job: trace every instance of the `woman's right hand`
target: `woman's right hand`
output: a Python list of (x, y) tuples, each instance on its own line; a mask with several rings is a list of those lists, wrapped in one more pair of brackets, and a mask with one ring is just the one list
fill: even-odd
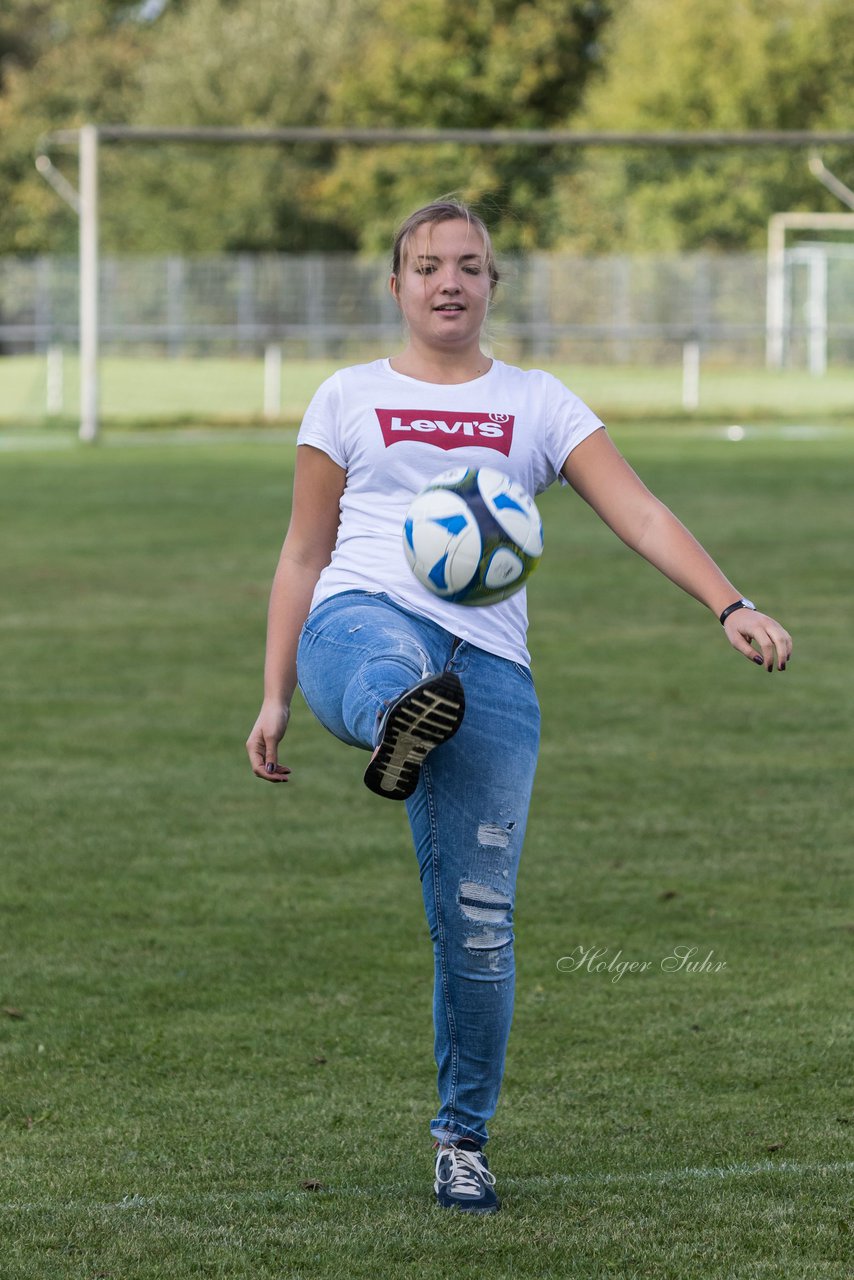
[(290, 713), (287, 705), (265, 701), (246, 743), (246, 747), (252, 768), (256, 776), (271, 782), (286, 782), (291, 771), (287, 766), (279, 764), (277, 758), (278, 745), (285, 733)]
[(323, 451), (311, 445), (300, 445), (297, 449), (292, 514), (274, 578), (268, 613), (267, 640), (263, 687), (266, 693), (259, 715), (246, 743), (252, 769), (256, 776), (272, 782), (287, 782), (290, 768), (278, 764), (277, 749), (288, 725), (290, 701), (297, 684), (297, 653), (301, 629), (310, 611), (314, 591), (323, 568), (330, 562), (337, 537), (340, 515), (340, 505), (347, 473)]

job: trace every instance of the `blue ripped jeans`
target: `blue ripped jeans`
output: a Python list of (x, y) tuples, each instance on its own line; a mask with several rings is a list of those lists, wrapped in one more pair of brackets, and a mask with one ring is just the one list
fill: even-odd
[(349, 591), (324, 600), (307, 618), (298, 649), (299, 684), (310, 708), (323, 725), (344, 742), (372, 750), (380, 716), (390, 701), (426, 675), (446, 669), (458, 673), (465, 690), (466, 714), (459, 732), (427, 757), (416, 792), (406, 803), (419, 867), (424, 902), (434, 953), (434, 1026), (440, 1107), (430, 1132), (442, 1142), (464, 1136), (486, 1143), (487, 1125), (497, 1106), (513, 1010), (514, 986), (513, 913), (516, 881), (539, 745), (539, 708), (529, 669), (455, 638), (435, 623), (404, 610), (382, 594)]

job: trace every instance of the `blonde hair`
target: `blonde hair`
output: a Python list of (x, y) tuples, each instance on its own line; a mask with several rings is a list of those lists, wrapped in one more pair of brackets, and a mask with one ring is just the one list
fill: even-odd
[(392, 252), (392, 274), (399, 282), (410, 239), (420, 227), (455, 220), (463, 220), (480, 234), (484, 245), (484, 264), (493, 291), (500, 280), (490, 234), (483, 220), (464, 204), (454, 199), (440, 199), (413, 212), (401, 225), (395, 237)]

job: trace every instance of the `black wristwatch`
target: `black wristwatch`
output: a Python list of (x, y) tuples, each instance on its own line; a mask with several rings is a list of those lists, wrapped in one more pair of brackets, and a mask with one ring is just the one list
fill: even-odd
[(724, 609), (719, 618), (721, 625), (723, 625), (730, 614), (740, 609), (744, 608), (755, 610), (756, 606), (753, 602), (746, 598), (741, 598)]

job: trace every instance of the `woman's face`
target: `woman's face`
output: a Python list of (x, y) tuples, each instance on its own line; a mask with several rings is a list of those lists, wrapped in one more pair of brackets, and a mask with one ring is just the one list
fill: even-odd
[(478, 343), (491, 293), (491, 283), (485, 260), (485, 248), (481, 234), (463, 218), (417, 227), (406, 245), (400, 276), (391, 278), (391, 291), (399, 304), (410, 333), (410, 339), (438, 348), (456, 350)]

